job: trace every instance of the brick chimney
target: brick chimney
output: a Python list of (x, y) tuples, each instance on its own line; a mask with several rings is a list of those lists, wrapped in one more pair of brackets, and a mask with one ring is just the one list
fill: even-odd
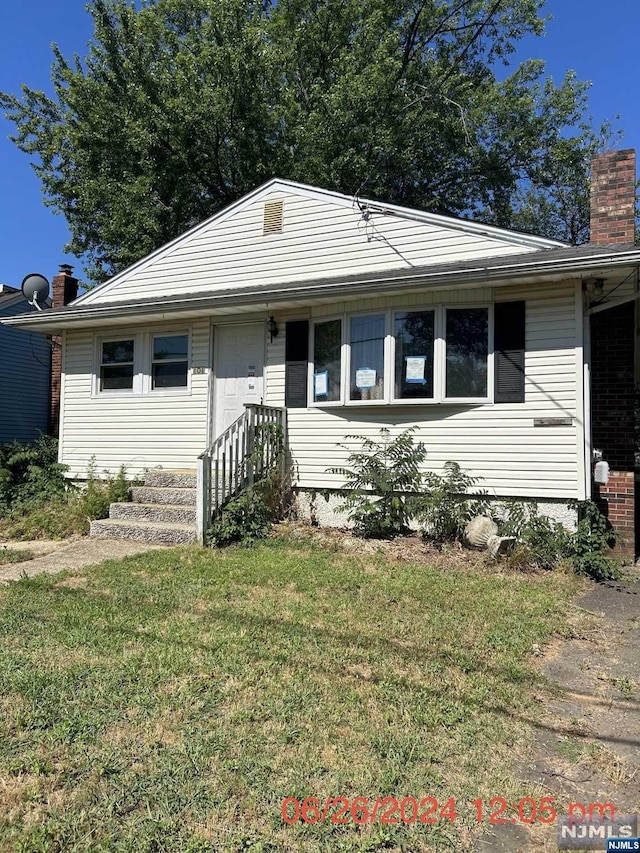
[[(59, 432), (60, 402), (62, 362), (62, 336), (53, 336), (52, 341), (51, 373), (49, 418), (49, 433), (53, 436), (58, 436)], [(67, 264), (61, 264), (57, 275), (52, 278), (52, 309), (62, 308), (74, 300), (78, 294), (78, 281), (73, 275), (73, 267)]]
[(590, 242), (601, 245), (624, 244), (633, 244), (635, 239), (636, 156), (634, 148), (596, 155), (593, 159), (591, 166), (591, 195)]

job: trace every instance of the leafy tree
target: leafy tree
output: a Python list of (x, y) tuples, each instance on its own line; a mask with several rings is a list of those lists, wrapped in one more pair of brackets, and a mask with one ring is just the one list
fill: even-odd
[(545, 78), (543, 62), (527, 61), (502, 80), (497, 74), (522, 36), (543, 31), (542, 0), (150, 0), (138, 8), (131, 0), (93, 0), (88, 7), (96, 30), (85, 57), (66, 60), (54, 45), (53, 96), (23, 86), (21, 95), (1, 94), (0, 103), (16, 126), (15, 143), (33, 158), (47, 203), (66, 217), (72, 235), (68, 250), (87, 259), (94, 280), (106, 278), (274, 175), (456, 215), (472, 216), (505, 226), (540, 227), (533, 211), (543, 198), (553, 209), (540, 222), (551, 236), (567, 233), (557, 224), (552, 187), (584, 182), (588, 157), (600, 139), (584, 124), (587, 86), (570, 74), (558, 86)]

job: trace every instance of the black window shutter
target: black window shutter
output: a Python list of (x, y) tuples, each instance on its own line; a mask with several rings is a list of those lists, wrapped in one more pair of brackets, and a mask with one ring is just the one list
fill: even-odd
[(525, 317), (526, 313), (524, 300), (510, 302), (496, 303), (494, 307), (494, 358), (495, 380), (494, 401), (499, 403), (525, 402), (524, 372), (525, 366)]
[(308, 354), (309, 344), (309, 323), (306, 319), (301, 321), (286, 322), (285, 355), (285, 406), (288, 408), (307, 407)]

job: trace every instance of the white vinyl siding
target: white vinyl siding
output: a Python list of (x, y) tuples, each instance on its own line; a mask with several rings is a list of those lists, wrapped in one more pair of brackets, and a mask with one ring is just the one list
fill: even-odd
[[(496, 301), (526, 300), (525, 402), (504, 404), (441, 403), (323, 408), (290, 409), (287, 418), (295, 485), (304, 488), (341, 488), (342, 478), (327, 474), (327, 467), (346, 464), (347, 452), (337, 446), (344, 441), (355, 450), (358, 442), (344, 439), (349, 433), (378, 437), (380, 427), (387, 426), (396, 434), (409, 426), (417, 425), (416, 438), (426, 443), (428, 468), (439, 472), (446, 461), (454, 460), (479, 480), (478, 487), (497, 497), (527, 497), (541, 500), (580, 498), (584, 489), (581, 378), (582, 364), (577, 320), (582, 318), (576, 302), (579, 284), (570, 282), (476, 290), (419, 292), (398, 298), (388, 297), (331, 303), (308, 310), (275, 312), (280, 334), (266, 346), (266, 405), (283, 406), (285, 391), (285, 341), (287, 321), (399, 309), (418, 309), (436, 305), (489, 305)], [(97, 471), (115, 471), (124, 463), (128, 474), (142, 474), (147, 467), (194, 467), (198, 455), (207, 445), (210, 319), (195, 322), (191, 329), (192, 368), (205, 368), (204, 373), (193, 372), (190, 394), (176, 397), (147, 395), (117, 399), (106, 396), (91, 397), (91, 374), (95, 356), (95, 337), (89, 332), (68, 332), (63, 377), (64, 436), (61, 460), (70, 466), (72, 476), (83, 476), (93, 455)], [(534, 426), (535, 418), (573, 418), (570, 426)], [(168, 325), (135, 329), (146, 336), (177, 329)]]
[[(477, 486), (487, 490), (489, 496), (508, 496), (544, 499), (581, 498), (582, 411), (577, 382), (581, 369), (581, 355), (576, 350), (576, 283), (568, 283), (448, 293), (414, 294), (401, 300), (388, 297), (359, 301), (356, 309), (363, 312), (392, 307), (426, 306), (441, 303), (485, 304), (494, 301), (526, 300), (525, 403), (489, 404), (390, 405), (383, 408), (369, 407), (295, 409), (288, 412), (288, 433), (297, 486), (304, 488), (340, 488), (341, 478), (327, 473), (327, 467), (346, 464), (347, 452), (337, 446), (342, 441), (355, 450), (359, 443), (344, 438), (348, 433), (378, 437), (380, 428), (387, 425), (394, 435), (411, 425), (419, 427), (415, 437), (426, 444), (428, 469), (440, 471), (447, 460), (456, 461), (471, 474), (481, 479)], [(270, 405), (284, 405), (284, 365), (273, 358), (268, 367), (268, 387), (282, 389), (269, 395)], [(353, 303), (334, 304), (313, 311), (314, 317), (355, 309)], [(534, 418), (574, 418), (571, 426), (534, 426)], [(283, 347), (282, 335), (277, 344)]]
[[(289, 192), (277, 191), (257, 200), (221, 221), (215, 221), (179, 242), (172, 250), (134, 268), (114, 283), (82, 297), (83, 304), (105, 304), (125, 300), (143, 300), (178, 294), (185, 295), (245, 286), (250, 283), (256, 286), (406, 269), (418, 266), (525, 252), (527, 247), (518, 242), (478, 233), (465, 233), (463, 222), (460, 227), (428, 224), (407, 218), (376, 213), (365, 223), (358, 209)], [(284, 201), (284, 224), (282, 233), (264, 235), (264, 203), (275, 200)]]
[[(210, 350), (210, 319), (206, 318), (191, 324), (191, 369), (190, 392), (172, 393), (157, 392), (125, 395), (92, 394), (93, 378), (96, 362), (96, 336), (89, 331), (67, 331), (64, 357), (63, 398), (64, 431), (61, 445), (61, 461), (70, 467), (69, 476), (83, 478), (94, 456), (97, 475), (106, 470), (113, 474), (124, 464), (128, 476), (142, 475), (146, 468), (161, 466), (168, 468), (195, 468), (197, 457), (207, 445)], [(135, 333), (149, 348), (152, 334), (175, 334), (176, 325), (135, 327)], [(128, 335), (126, 326), (120, 335), (124, 338)]]

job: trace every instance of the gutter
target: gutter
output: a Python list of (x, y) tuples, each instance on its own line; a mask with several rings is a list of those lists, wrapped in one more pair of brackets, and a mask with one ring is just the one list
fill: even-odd
[(338, 291), (344, 299), (364, 294), (369, 295), (392, 288), (395, 293), (426, 286), (431, 289), (446, 287), (461, 287), (470, 283), (480, 288), (495, 282), (535, 275), (562, 275), (585, 272), (640, 263), (640, 249), (594, 257), (589, 255), (562, 261), (549, 259), (459, 270), (410, 273), (405, 272), (376, 279), (375, 275), (364, 278), (320, 280), (290, 287), (268, 287), (254, 291), (239, 290), (196, 294), (186, 297), (115, 303), (42, 312), (38, 315), (21, 315), (0, 321), (7, 325), (37, 329), (56, 330), (66, 328), (95, 319), (114, 319), (122, 321), (124, 313), (128, 317), (163, 316), (166, 310), (172, 313), (203, 308), (214, 309), (219, 306), (258, 306), (299, 299), (334, 298)]

